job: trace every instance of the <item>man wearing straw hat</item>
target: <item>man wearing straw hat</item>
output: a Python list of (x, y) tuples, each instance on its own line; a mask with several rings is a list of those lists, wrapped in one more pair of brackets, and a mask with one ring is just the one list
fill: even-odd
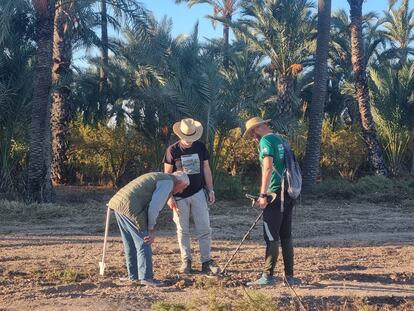
[(188, 118), (174, 124), (173, 129), (174, 133), (179, 137), (179, 141), (173, 144), (167, 148), (164, 159), (164, 172), (169, 173), (177, 171), (182, 171), (188, 174), (190, 181), (190, 185), (181, 193), (177, 194), (168, 201), (168, 205), (174, 212), (174, 220), (177, 230), (177, 235), (181, 254), (182, 264), (180, 268), (180, 273), (190, 273), (192, 270), (192, 262), (190, 232), (189, 227), (191, 214), (194, 222), (199, 244), (202, 267), (202, 272), (208, 274), (215, 274), (219, 273), (219, 269), (215, 263), (211, 258), (211, 233), (208, 204), (213, 204), (215, 200), (212, 175), (209, 163), (209, 154), (204, 143), (199, 141), (203, 132), (203, 128), (200, 122)]
[[(250, 118), (246, 123), (246, 130), (244, 134), (245, 137), (250, 137), (259, 142), (259, 159), (261, 164), (262, 170), (260, 193), (258, 204), (263, 211), (263, 221), (264, 237), (266, 244), (265, 262), (262, 275), (258, 280), (248, 283), (249, 286), (260, 286), (273, 285), (275, 281), (273, 276), (279, 253), (279, 240), (281, 242), (285, 276), (284, 280), (285, 284), (294, 285), (299, 282), (293, 276), (294, 257), (292, 239), (292, 213), (294, 202), (285, 190), (282, 183), (285, 170), (283, 139), (278, 133), (274, 134), (269, 126), (270, 119), (264, 120), (258, 117)], [(272, 203), (267, 204), (267, 193), (277, 193), (277, 198)]]

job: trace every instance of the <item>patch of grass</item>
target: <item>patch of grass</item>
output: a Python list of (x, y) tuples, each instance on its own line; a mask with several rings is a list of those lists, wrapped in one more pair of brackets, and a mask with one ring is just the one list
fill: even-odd
[(152, 305), (152, 309), (156, 311), (184, 311), (191, 310), (189, 307), (184, 304), (180, 303), (171, 303), (163, 301), (158, 301), (160, 302), (157, 302)]
[(414, 198), (414, 178), (410, 177), (397, 179), (393, 178), (388, 178), (380, 176), (367, 176), (361, 178), (355, 182), (350, 181), (342, 178), (330, 179), (324, 181), (316, 185), (310, 196), (311, 197), (335, 199), (356, 200), (364, 200), (375, 203), (386, 202), (398, 202), (405, 199)]
[(40, 222), (46, 220), (68, 217), (84, 217), (95, 216), (98, 214), (103, 214), (106, 207), (102, 203), (94, 202), (79, 204), (61, 204), (48, 203), (38, 204), (40, 203), (25, 204), (24, 202), (14, 201), (0, 200), (0, 218), (4, 223), (11, 220), (18, 221)]
[(48, 274), (48, 279), (51, 280), (55, 280), (65, 284), (75, 283), (79, 282), (86, 277), (83, 276), (83, 275), (73, 270), (68, 269), (70, 270), (65, 270), (61, 271), (55, 270)]
[(195, 288), (208, 290), (211, 289), (217, 288), (222, 286), (218, 280), (214, 278), (210, 278), (202, 276), (197, 276), (195, 279), (194, 286)]

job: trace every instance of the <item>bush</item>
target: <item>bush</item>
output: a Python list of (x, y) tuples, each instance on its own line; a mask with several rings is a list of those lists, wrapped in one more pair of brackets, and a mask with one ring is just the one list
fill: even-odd
[(341, 176), (353, 180), (357, 172), (363, 165), (367, 157), (365, 144), (362, 138), (360, 131), (356, 126), (352, 127), (344, 128), (334, 131), (332, 126), (325, 120), (323, 124), (322, 131), (321, 160), (321, 165), (322, 171), (325, 176)]
[[(114, 127), (100, 124), (96, 126), (86, 125), (85, 126), (78, 117), (71, 126), (71, 148), (67, 158), (70, 165), (76, 172), (80, 183), (88, 182), (101, 183), (110, 180), (112, 184), (118, 186), (123, 183), (142, 173), (142, 164), (140, 160), (143, 153), (142, 137), (136, 132), (125, 125), (118, 125)], [(126, 178), (126, 174), (133, 177)]]
[(246, 193), (251, 193), (253, 194), (258, 192), (259, 186), (258, 182), (250, 180), (249, 178), (244, 178), (241, 176), (231, 176), (225, 173), (222, 173), (217, 176), (215, 184), (216, 194), (219, 199), (232, 200), (237, 200), (243, 198)]

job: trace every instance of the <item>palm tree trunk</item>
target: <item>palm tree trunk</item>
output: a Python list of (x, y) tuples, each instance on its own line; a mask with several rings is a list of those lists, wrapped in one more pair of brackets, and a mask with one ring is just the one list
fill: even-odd
[(72, 108), (72, 103), (70, 85), (72, 78), (72, 73), (70, 68), (72, 59), (72, 38), (73, 24), (71, 19), (73, 16), (74, 1), (63, 0), (67, 3), (61, 3), (56, 12), (54, 30), (53, 66), (52, 71), (52, 82), (54, 89), (52, 96), (52, 113), (51, 117), (52, 135), (52, 180), (53, 184), (61, 184), (67, 182), (66, 157), (68, 146), (67, 137)]
[[(228, 69), (229, 65), (229, 24), (225, 23), (223, 25), (223, 32), (224, 48), (223, 65), (225, 69)], [(231, 20), (231, 16), (229, 17), (228, 15), (227, 19)]]
[(279, 116), (283, 117), (287, 119), (292, 115), (293, 107), (294, 85), (295, 79), (293, 76), (280, 74), (277, 78), (276, 86), (277, 90), (277, 105), (276, 110)]
[(369, 100), (368, 86), (364, 58), (362, 32), (362, 8), (363, 0), (348, 0), (350, 6), (351, 28), (352, 65), (355, 78), (356, 99), (358, 103), (360, 116), (364, 139), (368, 147), (370, 161), (376, 175), (386, 176), (388, 173), (384, 161), (382, 151), (378, 142), (375, 124), (372, 115)]
[(101, 53), (99, 81), (99, 98), (100, 96), (99, 105), (99, 111), (98, 113), (100, 118), (104, 118), (106, 115), (107, 104), (108, 98), (108, 89), (107, 70), (109, 62), (108, 51), (108, 39), (107, 16), (107, 9), (106, 0), (101, 0), (101, 42), (100, 53)]
[(52, 57), (53, 29), (55, 9), (55, 0), (33, 0), (33, 4), (36, 14), (36, 22), (35, 26), (37, 49), (37, 59), (35, 67), (35, 75), (33, 83), (34, 90), (33, 91), (31, 121), (29, 150), (28, 183), (29, 199), (36, 201), (51, 201), (52, 191), (50, 177), (51, 146), (50, 139), (50, 99), (51, 77)]
[(311, 104), (309, 107), (309, 126), (304, 164), (303, 189), (305, 192), (310, 190), (316, 182), (316, 178), (319, 173), (320, 165), (320, 155), (321, 133), (323, 119), (324, 107), (326, 100), (328, 72), (328, 62), (327, 64), (330, 36), (331, 10), (331, 0), (318, 0), (318, 30), (316, 54), (313, 92)]
[(413, 175), (414, 175), (414, 140), (412, 136), (411, 139), (410, 145), (411, 157), (411, 163), (410, 174)]

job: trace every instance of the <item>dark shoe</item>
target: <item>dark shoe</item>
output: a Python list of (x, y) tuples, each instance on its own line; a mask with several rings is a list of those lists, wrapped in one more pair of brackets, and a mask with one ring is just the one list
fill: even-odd
[(161, 287), (165, 285), (162, 282), (155, 279), (145, 279), (140, 281), (141, 285), (143, 285), (149, 287)]
[(209, 261), (202, 263), (202, 273), (216, 275), (220, 273), (220, 269), (217, 265), (213, 260), (209, 260)]
[(131, 279), (128, 277), (120, 277), (119, 280), (123, 285), (135, 285), (139, 284), (138, 279)]
[(262, 276), (257, 280), (252, 282), (248, 282), (246, 285), (250, 287), (259, 286), (268, 286), (275, 285), (275, 281), (273, 276), (270, 276), (266, 274), (262, 274)]
[(192, 272), (192, 262), (191, 260), (187, 260), (183, 262), (181, 266), (179, 271), (184, 274), (188, 274)]
[(284, 285), (287, 286), (297, 286), (301, 284), (301, 283), (300, 279), (296, 278), (292, 276), (285, 276), (284, 281)]

